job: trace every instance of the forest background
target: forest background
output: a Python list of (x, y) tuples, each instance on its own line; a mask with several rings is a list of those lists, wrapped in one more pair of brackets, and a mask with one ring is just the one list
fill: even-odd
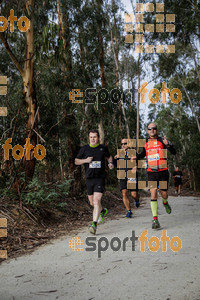
[[(1, 137), (1, 179), (0, 188), (3, 201), (19, 201), (20, 206), (27, 205), (38, 207), (42, 204), (48, 205), (53, 203), (62, 209), (66, 206), (66, 197), (77, 197), (85, 192), (83, 169), (74, 165), (74, 160), (81, 146), (88, 143), (88, 133), (90, 129), (99, 129), (102, 143), (108, 145), (111, 154), (115, 156), (121, 137), (136, 138), (137, 118), (138, 90), (142, 83), (150, 79), (152, 85), (160, 90), (164, 81), (169, 89), (178, 88), (182, 93), (182, 101), (178, 104), (173, 104), (168, 96), (166, 105), (161, 100), (156, 104), (149, 104), (145, 118), (140, 108), (139, 131), (139, 138), (145, 138), (147, 122), (156, 121), (161, 135), (165, 135), (175, 146), (177, 153), (175, 157), (169, 155), (170, 174), (177, 165), (184, 171), (184, 183), (186, 188), (195, 191), (200, 191), (200, 126), (199, 122), (200, 110), (200, 72), (199, 61), (200, 17), (199, 13), (200, 1), (196, 0), (174, 1), (165, 0), (165, 14), (175, 14), (175, 32), (167, 33), (144, 33), (145, 43), (149, 44), (153, 42), (155, 46), (161, 44), (175, 44), (175, 53), (134, 54), (134, 43), (125, 43), (124, 21), (124, 13), (135, 13), (135, 3), (131, 1), (132, 11), (127, 12), (120, 1), (112, 0), (7, 0), (0, 1), (0, 15), (8, 19), (12, 8), (18, 18), (25, 16), (32, 22), (28, 32), (20, 32), (15, 21), (15, 30), (11, 33), (9, 28), (0, 34), (0, 76), (7, 76), (7, 96), (0, 95), (0, 105), (8, 108), (8, 116), (0, 117)], [(8, 138), (12, 138), (12, 147), (18, 144), (24, 146), (28, 137), (34, 148), (38, 143), (46, 147), (46, 157), (39, 162), (32, 156), (31, 160), (22, 159), (17, 161), (10, 155), (9, 160), (5, 160), (2, 146)], [(73, 103), (68, 94), (74, 89), (79, 89), (83, 94), (84, 103)], [(116, 171), (108, 171), (107, 183), (113, 187), (117, 185)], [(155, 24), (155, 13), (144, 13), (144, 23)], [(106, 93), (115, 100), (103, 104)], [(88, 88), (94, 88), (98, 93), (85, 94)], [(118, 89), (118, 94), (111, 94), (112, 89)], [(87, 94), (92, 103), (86, 102)], [(160, 1), (151, 1), (155, 5)], [(132, 33), (134, 41), (135, 35), (134, 29)], [(147, 97), (145, 102), (150, 103)]]

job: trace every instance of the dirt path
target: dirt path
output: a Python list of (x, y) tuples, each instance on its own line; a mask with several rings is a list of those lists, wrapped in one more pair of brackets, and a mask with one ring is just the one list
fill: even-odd
[[(172, 207), (172, 214), (168, 216), (160, 202), (159, 205), (159, 218), (162, 228), (156, 231), (151, 229), (151, 215), (149, 203), (134, 212), (134, 219), (121, 219), (109, 221), (109, 216), (103, 225), (98, 226), (98, 233), (93, 242), (96, 246), (96, 251), (86, 251), (89, 247), (86, 243), (86, 238), (90, 236), (85, 228), (78, 232), (54, 241), (49, 245), (42, 246), (31, 254), (5, 261), (1, 264), (0, 300), (49, 299), (78, 299), (82, 300), (103, 299), (117, 299), (180, 300), (189, 299), (196, 300), (200, 299), (200, 288), (199, 284), (200, 272), (200, 237), (199, 233), (200, 221), (200, 197), (170, 197), (170, 203)], [(141, 241), (135, 240), (135, 251), (133, 251), (134, 242), (130, 240), (133, 230), (138, 238), (144, 230), (148, 230), (147, 236), (149, 240), (153, 235), (159, 238), (164, 234), (162, 230), (166, 230), (170, 240), (176, 235), (182, 240), (182, 250), (175, 252), (171, 250), (169, 240), (167, 244), (167, 251), (162, 253), (162, 242), (160, 242), (160, 249), (156, 252), (150, 251), (148, 241), (145, 242), (145, 252), (140, 251)], [(84, 251), (73, 251), (69, 246), (69, 241), (76, 236), (83, 240), (83, 246), (75, 246), (78, 248), (82, 247)], [(122, 252), (123, 241), (127, 236), (126, 250)], [(119, 246), (121, 240), (121, 248), (114, 252), (111, 248)], [(105, 251), (101, 251), (105, 246), (105, 242), (109, 248)], [(114, 237), (118, 237), (112, 245), (111, 241)], [(177, 243), (171, 245), (177, 247)]]

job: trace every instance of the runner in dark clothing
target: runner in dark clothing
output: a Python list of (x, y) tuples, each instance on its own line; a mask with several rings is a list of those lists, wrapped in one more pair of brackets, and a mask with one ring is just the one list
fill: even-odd
[(130, 156), (128, 152), (129, 147), (128, 144), (128, 139), (122, 139), (121, 142), (121, 150), (122, 148), (125, 152), (125, 157), (123, 158), (119, 158), (118, 155), (115, 155), (114, 159), (117, 160), (119, 161), (117, 162), (124, 161), (125, 161), (125, 168), (120, 168), (120, 170), (125, 170), (125, 177), (124, 179), (120, 179), (120, 191), (122, 192), (123, 202), (127, 210), (126, 218), (130, 218), (132, 217), (132, 213), (130, 205), (130, 201), (128, 195), (128, 182), (135, 183), (135, 188), (131, 188), (130, 190), (132, 198), (135, 199), (135, 204), (137, 208), (140, 206), (138, 190), (138, 180), (137, 171), (135, 174), (135, 178), (128, 178), (128, 171), (131, 170), (132, 170), (132, 168), (128, 168), (128, 161), (130, 160)]
[(171, 212), (171, 208), (168, 202), (168, 196), (167, 192), (168, 188), (169, 175), (167, 163), (167, 156), (166, 149), (170, 151), (171, 153), (175, 155), (176, 151), (173, 146), (166, 138), (166, 135), (164, 138), (157, 136), (157, 125), (154, 123), (149, 123), (147, 130), (149, 137), (146, 142), (145, 146), (140, 154), (137, 154), (137, 159), (140, 159), (146, 156), (147, 164), (147, 170), (148, 182), (151, 194), (151, 208), (153, 216), (152, 230), (153, 229), (161, 228), (158, 221), (157, 208), (158, 210), (157, 195), (157, 189), (159, 188), (162, 197), (163, 203), (167, 213), (170, 214)]
[(176, 195), (177, 193), (179, 197), (181, 193), (182, 178), (183, 174), (182, 175), (182, 171), (180, 171), (178, 167), (177, 167), (173, 174), (175, 187), (176, 191)]
[(107, 209), (102, 209), (101, 203), (101, 199), (104, 191), (105, 185), (105, 179), (106, 175), (105, 170), (105, 158), (107, 159), (109, 168), (113, 170), (113, 162), (112, 157), (109, 152), (107, 147), (105, 145), (99, 144), (99, 132), (96, 130), (91, 130), (89, 133), (89, 137), (90, 143), (82, 147), (79, 152), (75, 160), (75, 165), (80, 165), (84, 164), (85, 168), (86, 184), (87, 185), (88, 197), (90, 204), (94, 207), (93, 212), (93, 221), (90, 227), (90, 232), (94, 234), (96, 233), (97, 226), (97, 222), (99, 223), (103, 221), (103, 217), (104, 218), (108, 211)]

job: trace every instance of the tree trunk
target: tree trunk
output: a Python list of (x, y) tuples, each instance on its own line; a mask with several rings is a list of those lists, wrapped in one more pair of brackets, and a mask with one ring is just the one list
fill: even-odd
[[(113, 39), (112, 26), (109, 19), (109, 24), (111, 39), (111, 44), (114, 58), (115, 64), (115, 72), (116, 80), (115, 84), (118, 89), (119, 85), (119, 81), (121, 78), (121, 76), (119, 72), (119, 66), (118, 49), (117, 30), (115, 14), (114, 15), (114, 35), (115, 45), (114, 47)], [(130, 139), (130, 133), (128, 121), (127, 119), (123, 101), (123, 99), (122, 98), (118, 105), (119, 113), (119, 126), (121, 134), (122, 134), (121, 114), (121, 108), (124, 118), (124, 120), (126, 128), (127, 138)], [(112, 7), (114, 7), (115, 1), (114, 3), (114, 0), (112, 2)], [(122, 90), (122, 85), (121, 88)], [(121, 82), (122, 84), (122, 81)]]
[(139, 112), (140, 96), (139, 90), (140, 88), (140, 55), (139, 53), (138, 64), (138, 94), (137, 109), (137, 124), (136, 133), (137, 149), (137, 153), (139, 150), (139, 145), (138, 147), (139, 143)]
[(119, 126), (119, 130), (122, 136), (122, 121), (121, 112), (121, 108), (122, 104), (121, 106), (121, 101), (119, 101), (118, 107), (119, 119), (118, 117)]
[(98, 128), (100, 136), (100, 144), (104, 144), (105, 140), (104, 136), (105, 138), (104, 132), (103, 123), (101, 119), (98, 125)]
[[(68, 16), (67, 11), (67, 7), (63, 8), (61, 0), (58, 0), (58, 13), (59, 35), (59, 41), (61, 45), (63, 51), (61, 52), (64, 58), (64, 61), (61, 66), (61, 70), (63, 71), (63, 84), (68, 88), (72, 89), (74, 87), (70, 84), (71, 78), (70, 80), (69, 75), (66, 76), (66, 73), (70, 74), (72, 69), (71, 53), (70, 40), (70, 34)], [(74, 156), (74, 148), (73, 144), (74, 138), (74, 132), (76, 125), (76, 121), (74, 116), (72, 115), (67, 114), (66, 108), (65, 110), (64, 108), (65, 122), (67, 129), (67, 138), (69, 159), (68, 164), (69, 162), (69, 167), (70, 175), (72, 175), (74, 171), (75, 167), (74, 162), (75, 157)], [(73, 129), (71, 125), (72, 121), (75, 125)], [(67, 36), (67, 41), (65, 37), (65, 36)], [(64, 13), (63, 11), (64, 8)], [(73, 122), (72, 120), (73, 117)]]
[(190, 189), (192, 189), (192, 175), (189, 168), (188, 169), (188, 175), (189, 181)]
[[(123, 101), (119, 101), (118, 106), (119, 120), (118, 118), (119, 122), (119, 126), (120, 136), (122, 136), (122, 125), (121, 110), (121, 102)], [(122, 78), (120, 78), (120, 84), (121, 90), (123, 87), (123, 85)]]
[[(30, 22), (30, 28), (25, 33), (25, 57), (24, 70), (21, 66), (20, 63), (15, 56), (12, 51), (3, 33), (0, 33), (0, 38), (6, 50), (15, 66), (20, 73), (23, 80), (24, 88), (23, 92), (24, 94), (24, 98), (28, 115), (26, 126), (26, 137), (30, 139), (30, 143), (35, 147), (37, 143), (37, 136), (33, 130), (37, 127), (36, 113), (37, 105), (35, 89), (34, 80), (34, 32), (33, 27), (34, 19), (33, 21), (34, 9), (34, 0), (25, 0), (25, 3)], [(34, 174), (35, 164), (36, 159), (33, 156), (33, 151), (31, 151), (30, 160), (26, 160), (25, 154), (21, 162), (20, 163), (12, 185), (12, 187), (16, 189), (20, 195), (21, 190), (26, 186), (26, 181), (22, 188), (20, 185), (21, 181), (18, 174), (25, 172), (26, 177), (28, 180), (32, 178)]]
[(59, 42), (63, 51), (61, 51), (64, 61), (61, 67), (61, 69), (63, 73), (63, 81), (66, 87), (72, 89), (73, 89), (72, 67), (72, 56), (70, 42), (70, 37), (69, 18), (67, 12), (67, 7), (64, 7), (65, 11), (63, 14), (63, 11), (62, 0), (58, 0), (58, 15), (59, 35)]
[(60, 171), (60, 178), (62, 182), (64, 178), (63, 170), (62, 161), (62, 157), (61, 144), (61, 140), (59, 136), (58, 138), (58, 146), (59, 152), (58, 150), (59, 154), (58, 152), (59, 157)]
[[(101, 0), (97, 0), (97, 11), (98, 15), (97, 22), (97, 32), (99, 47), (99, 57), (100, 73), (101, 83), (101, 87), (104, 88), (106, 87), (106, 80), (104, 66), (104, 49), (103, 45), (102, 28), (102, 22), (100, 17), (98, 17), (102, 15), (102, 9), (103, 1)], [(98, 128), (100, 136), (100, 143), (104, 144), (105, 142), (104, 131), (102, 119), (102, 117), (104, 116), (100, 115), (100, 120), (98, 124)], [(102, 111), (105, 111), (105, 108), (106, 107), (102, 106)]]
[(193, 189), (196, 193), (197, 190), (196, 185), (196, 180), (195, 182), (196, 177), (195, 179), (195, 172), (193, 168), (192, 170), (193, 184)]
[[(98, 35), (99, 51), (99, 58), (100, 70), (101, 86), (103, 89), (106, 85), (106, 80), (104, 66), (104, 54), (103, 39), (101, 31), (102, 29), (102, 23), (101, 18), (98, 18), (97, 21), (97, 31)], [(103, 4), (102, 0), (97, 0), (98, 14), (98, 16), (101, 16), (102, 4)]]
[[(62, 51), (62, 54), (66, 55), (63, 53), (65, 53), (66, 45), (66, 41), (64, 36), (65, 30), (64, 31), (63, 17), (62, 8), (62, 4), (60, 0), (58, 0), (58, 16), (59, 32), (59, 44), (62, 45), (64, 51)], [(62, 62), (61, 69), (63, 76), (63, 82), (67, 81), (66, 80), (65, 71), (65, 64), (63, 63)], [(67, 82), (66, 83), (67, 85)]]
[(177, 73), (177, 75), (182, 86), (189, 101), (189, 102), (191, 109), (193, 115), (196, 121), (197, 127), (200, 134), (200, 126), (199, 119), (193, 107), (192, 101), (189, 95), (183, 82), (179, 75)]
[(122, 110), (123, 114), (126, 127), (127, 138), (130, 139), (130, 133), (128, 123), (126, 116), (124, 105), (123, 101), (122, 100), (122, 104), (121, 107), (122, 105)]
[[(37, 128), (36, 111), (37, 107), (36, 94), (35, 92), (34, 77), (34, 25), (33, 27), (34, 22), (33, 18), (34, 6), (34, 0), (26, 0), (25, 2), (28, 13), (31, 20), (29, 30), (25, 34), (25, 60), (23, 80), (24, 86), (24, 94), (27, 110), (28, 115), (27, 128), (26, 136), (31, 138), (30, 139), (31, 144), (35, 147), (37, 144), (37, 137), (35, 133), (32, 129)], [(26, 160), (25, 155), (23, 158), (23, 169), (25, 170), (25, 174), (31, 179), (34, 175), (35, 163), (35, 159), (33, 155), (33, 151), (32, 150), (31, 160)]]

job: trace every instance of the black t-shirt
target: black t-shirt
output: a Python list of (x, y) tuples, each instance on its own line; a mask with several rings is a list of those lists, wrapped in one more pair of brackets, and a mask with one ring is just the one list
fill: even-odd
[(94, 148), (89, 146), (90, 145), (86, 145), (81, 148), (77, 156), (78, 159), (85, 159), (88, 157), (93, 157), (93, 159), (91, 163), (90, 164), (86, 163), (84, 164), (85, 168), (85, 173), (86, 179), (91, 178), (104, 178), (106, 177), (105, 168), (105, 158), (109, 158), (110, 156), (109, 150), (108, 150), (107, 146), (100, 144), (100, 145)]
[[(117, 168), (117, 161), (125, 161), (125, 168), (118, 168), (118, 170), (125, 170), (125, 179), (128, 179), (128, 171), (131, 171), (132, 169), (133, 168), (128, 168), (128, 161), (132, 160), (131, 159), (128, 153), (128, 149), (126, 152), (125, 150), (125, 154), (124, 158), (120, 158), (114, 159), (114, 164)], [(138, 177), (138, 172), (136, 171), (137, 172), (130, 175), (132, 176), (131, 179), (133, 177), (134, 179), (134, 174), (137, 179)], [(138, 168), (138, 160), (136, 160), (136, 165)], [(133, 179), (132, 181), (134, 181)]]
[(175, 176), (175, 181), (181, 181), (181, 176), (183, 176), (182, 173), (182, 171), (174, 171), (173, 176)]

